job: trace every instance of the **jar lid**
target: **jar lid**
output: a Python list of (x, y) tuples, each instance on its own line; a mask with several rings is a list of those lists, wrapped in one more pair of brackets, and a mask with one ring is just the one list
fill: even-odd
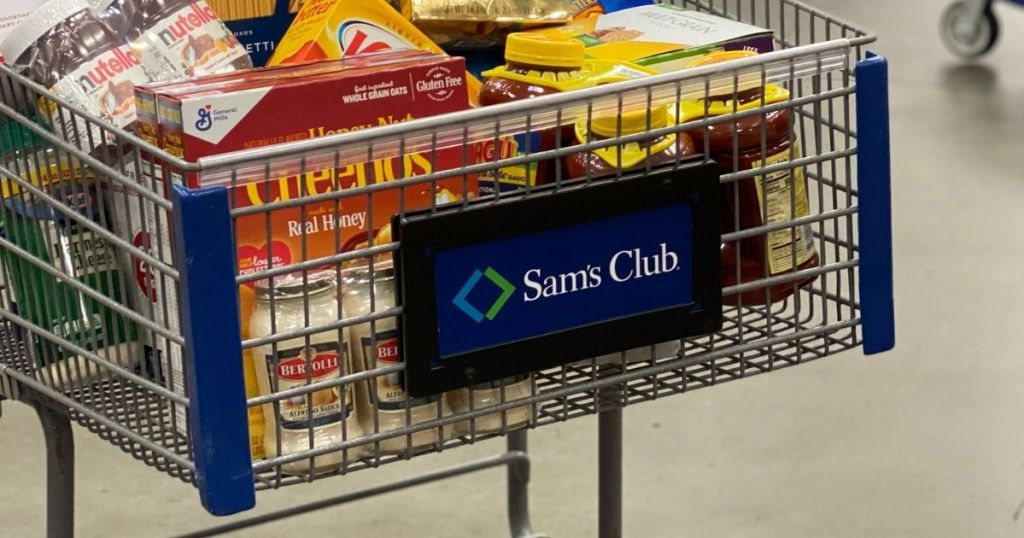
[(511, 33), (506, 40), (505, 61), (530, 65), (572, 68), (578, 68), (584, 65), (584, 53), (585, 47), (582, 41), (567, 37), (525, 33)]
[(668, 125), (668, 106), (657, 106), (650, 109), (643, 109), (627, 111), (619, 115), (604, 115), (591, 118), (590, 125), (591, 132), (603, 137), (610, 138), (640, 133), (655, 129), (663, 128)]
[(10, 32), (0, 45), (0, 56), (4, 57), (6, 63), (12, 65), (45, 34), (60, 23), (73, 15), (89, 8), (89, 4), (82, 0), (52, 0), (36, 10)]
[[(336, 288), (336, 278), (334, 272), (327, 270), (321, 270), (314, 272), (310, 272), (305, 275), (300, 271), (257, 281), (254, 287), (257, 300), (266, 302), (270, 301), (272, 295), (274, 299), (295, 299), (320, 295)], [(271, 289), (270, 280), (273, 280), (273, 289)]]
[[(371, 272), (368, 265), (356, 265), (346, 270), (345, 278), (357, 283), (368, 284), (371, 279)], [(372, 275), (375, 282), (392, 281), (395, 277), (394, 267), (389, 263), (387, 264), (375, 263), (373, 268)]]

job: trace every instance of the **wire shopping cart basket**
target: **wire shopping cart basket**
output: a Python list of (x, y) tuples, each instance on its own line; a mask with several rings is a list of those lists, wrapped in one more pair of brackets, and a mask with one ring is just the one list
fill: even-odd
[[(874, 38), (845, 22), (792, 0), (682, 0), (676, 4), (773, 29), (777, 51), (578, 91), (185, 162), (127, 132), (115, 129), (4, 67), (0, 67), (0, 116), (18, 148), (0, 159), (5, 199), (2, 209), (0, 397), (33, 403), (48, 426), (50, 534), (71, 535), (73, 452), (69, 419), (166, 475), (194, 484), (207, 511), (219, 516), (253, 508), (258, 490), (301, 485), (506, 435), (508, 453), (281, 513), (279, 517), (494, 466), (508, 466), (510, 531), (517, 537), (533, 535), (528, 512), (526, 432), (584, 416), (600, 414), (601, 536), (621, 534), (621, 411), (624, 407), (816, 360), (859, 347), (869, 355), (894, 346), (887, 77), (886, 60), (863, 50)], [(511, 167), (544, 165), (553, 170), (550, 183), (479, 197), (479, 188)], [(643, 238), (645, 247), (615, 249), (610, 267), (576, 263), (589, 244)], [(687, 271), (695, 285), (678, 289), (653, 284), (616, 296), (598, 281), (640, 286), (669, 271)], [(505, 151), (512, 141), (554, 137), (554, 146)], [(534, 315), (533, 305), (557, 305), (506, 334), (504, 322)], [(344, 230), (377, 221), (375, 210), (392, 224), (353, 235)], [(612, 155), (611, 166), (568, 166), (594, 155)], [(516, 272), (544, 252), (553, 265)], [(623, 164), (627, 144), (639, 148), (640, 159)], [(209, 531), (222, 532), (269, 520), (274, 515)], [(242, 249), (241, 230), (256, 240)], [(603, 120), (606, 134), (586, 130)]]

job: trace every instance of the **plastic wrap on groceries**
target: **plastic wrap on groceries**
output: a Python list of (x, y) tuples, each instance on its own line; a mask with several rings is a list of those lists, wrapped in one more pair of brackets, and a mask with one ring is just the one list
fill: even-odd
[[(8, 64), (72, 104), (118, 127), (126, 127), (136, 120), (133, 86), (151, 81), (139, 58), (117, 33), (99, 19), (84, 0), (53, 0), (40, 8), (10, 33), (0, 46), (0, 52)], [(80, 116), (66, 116), (55, 103), (43, 98), (39, 103), (44, 118), (60, 130), (67, 139), (86, 149), (97, 147), (104, 142), (103, 132)]]
[(101, 0), (96, 10), (103, 21), (126, 39), (142, 62), (144, 67), (154, 80), (182, 79), (252, 68), (253, 64), (247, 52), (205, 0)]

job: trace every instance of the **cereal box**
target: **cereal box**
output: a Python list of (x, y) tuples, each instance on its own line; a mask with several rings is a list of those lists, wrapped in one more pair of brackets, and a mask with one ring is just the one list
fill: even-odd
[[(280, 65), (320, 59), (334, 59), (372, 52), (413, 49), (441, 53), (442, 49), (391, 6), (386, 0), (306, 0), (285, 36), (280, 41), (270, 61), (270, 65)], [(474, 102), (480, 90), (480, 82), (470, 74), (466, 74), (468, 98)]]

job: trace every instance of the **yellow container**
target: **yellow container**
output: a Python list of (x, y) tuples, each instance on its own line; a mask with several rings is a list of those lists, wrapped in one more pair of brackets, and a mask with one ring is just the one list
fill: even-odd
[[(327, 59), (334, 59), (366, 53), (415, 49), (444, 54), (443, 50), (384, 0), (307, 0), (277, 47), (269, 63), (272, 66)], [(468, 91), (473, 105), (482, 84), (467, 72)]]

